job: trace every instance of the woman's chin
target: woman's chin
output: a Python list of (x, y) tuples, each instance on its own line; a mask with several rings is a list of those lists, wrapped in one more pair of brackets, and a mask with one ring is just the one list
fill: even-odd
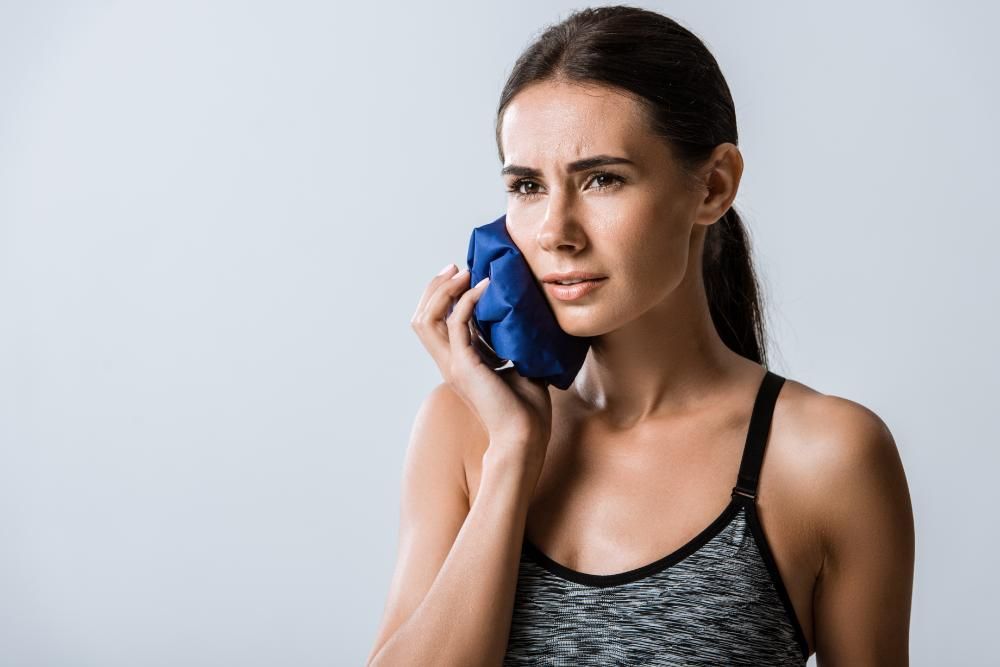
[[(577, 337), (591, 337), (599, 335), (605, 332), (603, 328), (599, 326), (600, 323), (590, 318), (582, 317), (577, 318), (560, 318), (558, 322), (561, 329), (569, 335)], [(564, 322), (563, 319), (572, 320)]]

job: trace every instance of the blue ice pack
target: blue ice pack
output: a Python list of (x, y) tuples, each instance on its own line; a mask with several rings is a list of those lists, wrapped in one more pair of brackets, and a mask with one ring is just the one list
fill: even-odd
[(490, 281), (474, 307), (472, 321), (480, 341), (473, 335), (473, 345), (484, 343), (488, 349), (477, 348), (484, 360), (512, 365), (521, 376), (538, 378), (563, 390), (569, 387), (582, 366), (591, 343), (591, 338), (572, 336), (561, 329), (540, 285), (536, 280), (522, 254), (507, 232), (505, 214), (493, 222), (474, 228), (469, 243), (467, 257), (471, 287), (487, 276)]

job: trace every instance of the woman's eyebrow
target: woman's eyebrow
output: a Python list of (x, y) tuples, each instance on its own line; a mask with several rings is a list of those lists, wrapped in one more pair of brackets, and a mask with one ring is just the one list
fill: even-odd
[[(587, 170), (599, 166), (614, 164), (628, 164), (634, 166), (634, 162), (626, 158), (607, 155), (597, 155), (572, 162), (567, 165), (567, 171), (570, 173)], [(507, 165), (501, 171), (501, 176), (511, 174), (524, 177), (537, 177), (541, 175), (541, 171), (534, 168), (516, 165)]]

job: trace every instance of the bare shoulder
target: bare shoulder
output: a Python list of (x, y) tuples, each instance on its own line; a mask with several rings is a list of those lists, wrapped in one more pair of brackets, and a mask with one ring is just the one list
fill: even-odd
[(463, 490), (468, 500), (470, 491), (468, 483), (470, 464), (481, 458), (488, 445), (488, 435), (474, 411), (456, 391), (447, 382), (441, 382), (428, 394), (417, 416), (415, 428), (426, 429), (430, 432), (440, 434), (442, 454), (450, 457), (457, 470), (461, 470)]
[(781, 420), (782, 432), (779, 437), (796, 441), (803, 446), (797, 453), (808, 456), (812, 462), (849, 464), (853, 460), (879, 453), (896, 452), (896, 446), (888, 426), (875, 412), (862, 404), (840, 396), (824, 394), (800, 382), (788, 379), (781, 391), (779, 402), (775, 409), (775, 421)]
[(813, 523), (826, 553), (837, 550), (839, 541), (852, 537), (842, 529), (860, 512), (872, 516), (880, 511), (889, 520), (912, 522), (909, 493), (899, 452), (890, 429), (880, 416), (863, 404), (840, 396), (824, 394), (799, 382), (788, 379), (783, 387), (775, 410), (774, 423), (781, 426), (772, 435), (777, 469), (782, 472), (780, 485), (789, 498), (797, 497)]

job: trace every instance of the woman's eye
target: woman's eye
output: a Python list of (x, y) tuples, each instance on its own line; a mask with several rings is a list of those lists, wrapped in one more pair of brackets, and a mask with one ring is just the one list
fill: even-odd
[(610, 184), (604, 185), (599, 185), (597, 189), (606, 190), (620, 185), (625, 182), (622, 177), (606, 172), (598, 172), (591, 181), (597, 183), (601, 179), (610, 179)]
[(537, 186), (537, 183), (526, 179), (519, 179), (511, 184), (511, 185), (508, 189), (509, 192), (520, 198), (530, 198), (538, 194), (537, 192), (522, 192), (521, 190), (522, 186)]
[[(537, 183), (528, 179), (520, 179), (513, 182), (508, 189), (508, 192), (521, 199), (530, 199), (538, 195)], [(607, 172), (599, 172), (594, 174), (591, 180), (592, 183), (597, 183), (597, 190), (607, 190), (616, 188), (621, 186), (625, 180), (623, 177)], [(532, 191), (523, 191), (521, 188), (535, 186), (536, 189)]]

